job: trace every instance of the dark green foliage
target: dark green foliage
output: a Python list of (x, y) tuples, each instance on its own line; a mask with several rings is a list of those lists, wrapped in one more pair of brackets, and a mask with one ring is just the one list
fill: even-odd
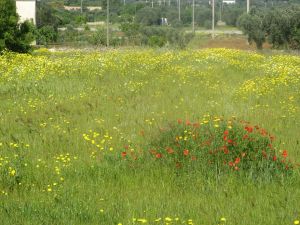
[(204, 25), (205, 28), (207, 29), (211, 29), (212, 27), (212, 21), (210, 20), (205, 20)]
[(46, 25), (37, 30), (37, 40), (38, 44), (46, 45), (52, 42), (56, 42), (58, 37), (58, 34), (54, 27), (49, 25)]
[(223, 15), (222, 19), (226, 22), (226, 24), (231, 26), (235, 26), (237, 25), (237, 21), (240, 15), (241, 16), (243, 14), (244, 10), (243, 8), (236, 6), (226, 6), (228, 5), (224, 6)]
[(90, 44), (91, 43), (94, 45), (105, 45), (106, 43), (106, 30), (104, 29), (98, 29), (92, 36), (90, 40)]
[(19, 18), (16, 12), (16, 8), (15, 1), (11, 0), (1, 0), (0, 3), (0, 52), (6, 49), (17, 52), (25, 53), (30, 51), (31, 49), (30, 43), (34, 40), (34, 33), (33, 35), (34, 28), (31, 23), (27, 21), (23, 23), (19, 24), (18, 21)]
[(168, 27), (142, 27), (140, 30), (142, 37), (142, 44), (145, 45), (156, 46), (161, 47), (167, 44), (172, 45), (170, 46), (181, 48), (185, 48), (192, 38), (193, 38), (193, 34), (187, 34), (184, 32), (177, 32), (179, 31), (174, 28)]
[(165, 37), (161, 36), (159, 36), (153, 35), (155, 36), (150, 36), (148, 40), (148, 45), (152, 47), (162, 47), (166, 44), (166, 40)]
[(150, 7), (145, 7), (137, 12), (136, 17), (136, 22), (146, 25), (158, 25), (159, 23), (160, 15), (158, 11)]
[(249, 14), (245, 14), (240, 17), (238, 22), (240, 27), (248, 36), (249, 42), (254, 41), (259, 49), (266, 40), (275, 48), (285, 48), (300, 49), (299, 33), (300, 25), (300, 8), (295, 6), (296, 7), (291, 7), (275, 8), (275, 9), (260, 11), (262, 10), (252, 10)]
[(205, 26), (205, 21), (210, 20), (211, 22), (212, 16), (211, 9), (210, 9), (207, 7), (197, 7), (197, 10), (195, 12), (195, 19), (196, 23), (200, 26)]
[(239, 18), (238, 25), (243, 31), (247, 36), (248, 34), (248, 39), (249, 43), (255, 42), (256, 45), (258, 49), (262, 49), (263, 44), (265, 41), (265, 33), (263, 27), (263, 18), (261, 15), (255, 14), (252, 10), (252, 13), (248, 14), (244, 14)]
[(139, 34), (140, 26), (139, 24), (135, 23), (122, 23), (120, 26), (120, 30), (128, 37), (133, 37), (138, 35)]
[(36, 14), (37, 20), (37, 27), (40, 28), (44, 26), (51, 26), (55, 28), (56, 28), (63, 23), (63, 19), (59, 17), (55, 14), (55, 9), (53, 6), (46, 2), (39, 2), (37, 5), (37, 16)]
[(267, 12), (264, 20), (265, 24), (265, 30), (268, 37), (268, 41), (272, 44), (274, 48), (280, 48), (282, 47), (287, 48), (291, 47), (292, 48), (300, 48), (299, 41), (297, 41), (297, 29), (299, 33), (300, 21), (300, 8), (285, 8), (281, 9), (275, 9)]

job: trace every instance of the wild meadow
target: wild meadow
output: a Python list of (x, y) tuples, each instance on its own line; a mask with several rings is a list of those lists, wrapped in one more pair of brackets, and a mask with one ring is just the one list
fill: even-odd
[(75, 224), (126, 225), (136, 224), (243, 225), (291, 225), (300, 223), (300, 148), (300, 57), (286, 54), (270, 54), (224, 49), (208, 49), (196, 51), (177, 51), (141, 49), (133, 50), (111, 50), (100, 52), (87, 52), (79, 51), (51, 53), (45, 50), (36, 51), (32, 55), (7, 53), (0, 56), (0, 210), (1, 224), (58, 224)]

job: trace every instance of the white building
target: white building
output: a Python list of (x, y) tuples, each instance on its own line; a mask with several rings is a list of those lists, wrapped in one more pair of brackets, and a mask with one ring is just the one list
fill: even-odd
[(223, 0), (223, 4), (235, 4), (237, 2), (234, 0)]
[(36, 0), (16, 0), (16, 7), (17, 13), (20, 17), (20, 22), (24, 22), (26, 20), (31, 20), (35, 25), (36, 23)]
[[(80, 11), (81, 9), (81, 7), (79, 6), (64, 6), (64, 9), (68, 11)], [(86, 6), (88, 7), (84, 7), (89, 11), (102, 10), (102, 7), (90, 6)]]

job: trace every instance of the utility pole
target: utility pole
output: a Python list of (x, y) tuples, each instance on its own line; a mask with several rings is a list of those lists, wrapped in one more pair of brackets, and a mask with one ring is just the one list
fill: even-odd
[(212, 39), (214, 39), (215, 35), (215, 0), (212, 0)]
[(152, 1), (151, 3), (152, 7), (153, 9), (154, 4), (153, 0)]
[(126, 0), (124, 0), (123, 2), (124, 6), (126, 4)]
[(83, 12), (83, 0), (81, 0), (81, 15)]
[(250, 0), (247, 0), (247, 13), (249, 13), (250, 7)]
[(220, 19), (218, 20), (222, 21), (222, 17), (223, 5), (223, 1), (221, 1), (220, 6), (220, 16), (219, 14)]
[(178, 18), (180, 22), (181, 20), (181, 4), (180, 0), (178, 0)]
[(109, 0), (107, 0), (107, 47), (109, 47)]
[(192, 3), (192, 32), (195, 33), (195, 0), (193, 0)]

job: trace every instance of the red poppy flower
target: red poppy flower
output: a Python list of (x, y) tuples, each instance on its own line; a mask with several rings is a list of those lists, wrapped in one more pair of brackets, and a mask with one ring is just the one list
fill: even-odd
[(230, 139), (227, 141), (229, 144), (233, 144), (233, 140)]
[(288, 154), (287, 150), (284, 150), (282, 154), (282, 155), (285, 159), (288, 155)]
[(248, 131), (250, 133), (254, 132), (253, 131), (253, 127), (247, 126), (246, 125), (245, 130)]
[(239, 157), (235, 159), (235, 164), (238, 164), (240, 162), (240, 158)]
[(166, 149), (169, 154), (173, 154), (174, 152), (175, 151), (171, 148), (170, 147), (166, 148)]
[(177, 121), (179, 125), (180, 124), (182, 123), (182, 119), (178, 119)]
[(224, 154), (229, 154), (229, 152), (228, 148), (224, 148)]
[(186, 125), (188, 125), (188, 126), (192, 125), (190, 121), (188, 120), (186, 120)]
[(260, 133), (262, 136), (266, 136), (267, 134), (266, 130), (262, 129), (261, 128)]
[(275, 160), (276, 162), (277, 158), (274, 154), (273, 159), (274, 162)]
[(228, 164), (229, 164), (229, 166), (233, 167), (234, 165), (234, 163), (230, 161)]
[(228, 137), (227, 136), (223, 136), (223, 140), (226, 141)]
[(243, 138), (243, 140), (248, 139), (248, 135), (244, 135)]
[(126, 152), (122, 152), (121, 155), (124, 159), (125, 158), (127, 154)]
[(223, 136), (225, 136), (229, 135), (229, 131), (227, 130), (225, 130), (223, 134), (225, 135)]
[(185, 149), (183, 152), (183, 153), (185, 156), (189, 155), (189, 150)]
[(162, 154), (160, 153), (158, 153), (154, 156), (157, 158), (162, 158)]

